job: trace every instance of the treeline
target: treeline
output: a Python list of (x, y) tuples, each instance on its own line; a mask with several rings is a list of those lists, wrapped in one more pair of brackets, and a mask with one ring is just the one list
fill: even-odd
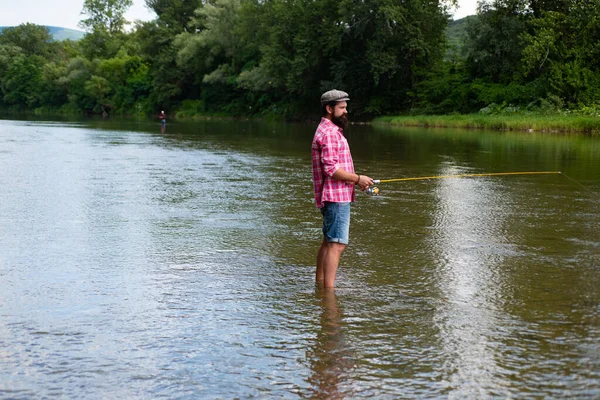
[(385, 114), (494, 112), (524, 110), (542, 111), (573, 110), (595, 113), (600, 106), (600, 0), (498, 0), (480, 3), (478, 15), (459, 22), (465, 24), (462, 36), (446, 39), (450, 3), (437, 0), (146, 0), (147, 6), (157, 14), (153, 21), (139, 22), (127, 32), (124, 15), (132, 0), (84, 0), (81, 25), (89, 33), (80, 41), (55, 42), (46, 27), (30, 24), (4, 29), (0, 34), (0, 109), (93, 114), (151, 114), (161, 110), (186, 114), (270, 115), (293, 117), (316, 114), (320, 93), (333, 87), (350, 92), (352, 113), (366, 118)]

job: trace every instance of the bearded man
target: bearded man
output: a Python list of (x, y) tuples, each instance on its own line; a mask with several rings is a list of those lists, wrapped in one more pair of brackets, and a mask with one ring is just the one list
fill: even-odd
[(350, 100), (347, 93), (339, 90), (334, 89), (324, 93), (321, 97), (322, 117), (312, 142), (312, 166), (315, 203), (323, 215), (323, 240), (320, 246), (317, 257), (316, 280), (317, 285), (322, 285), (326, 288), (333, 288), (341, 255), (349, 241), (350, 213), (350, 204), (355, 201), (355, 186), (359, 186), (360, 190), (365, 190), (374, 182), (369, 176), (356, 174), (349, 146), (344, 134), (344, 130), (348, 123), (347, 101)]

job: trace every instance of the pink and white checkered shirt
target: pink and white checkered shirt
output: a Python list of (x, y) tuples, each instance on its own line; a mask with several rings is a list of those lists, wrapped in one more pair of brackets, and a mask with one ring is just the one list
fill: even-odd
[(331, 176), (340, 168), (348, 172), (354, 173), (354, 166), (348, 143), (342, 132), (344, 131), (327, 118), (322, 118), (320, 123), (315, 133), (312, 144), (312, 166), (314, 190), (315, 201), (317, 208), (322, 208), (325, 202), (355, 202), (355, 190), (354, 183), (335, 179)]

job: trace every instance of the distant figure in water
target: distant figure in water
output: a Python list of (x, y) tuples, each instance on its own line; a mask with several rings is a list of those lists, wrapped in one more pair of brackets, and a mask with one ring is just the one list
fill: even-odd
[(166, 115), (164, 111), (160, 111), (162, 112), (160, 113), (159, 117), (161, 124), (166, 124)]

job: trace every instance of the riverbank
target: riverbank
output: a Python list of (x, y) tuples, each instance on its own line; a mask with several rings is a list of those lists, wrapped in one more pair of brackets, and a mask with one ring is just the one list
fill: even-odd
[(373, 120), (372, 124), (386, 124), (407, 126), (474, 129), (501, 130), (515, 131), (581, 133), (600, 135), (600, 116), (564, 115), (559, 114), (553, 115), (492, 115), (468, 114), (466, 115), (431, 115), (409, 116), (388, 116), (378, 117)]
[[(498, 114), (494, 115), (482, 114), (428, 115), (404, 116), (381, 116), (369, 121), (354, 123), (380, 125), (395, 125), (411, 127), (475, 129), (509, 131), (568, 133), (581, 133), (595, 136), (600, 134), (600, 116), (591, 115), (567, 114), (557, 112), (556, 114)], [(278, 117), (272, 114), (260, 116), (236, 116), (226, 113), (209, 113), (193, 112), (186, 109), (171, 111), (169, 121), (187, 121), (216, 119), (231, 120), (252, 120), (283, 121), (287, 120), (282, 116)], [(77, 113), (62, 112), (58, 110), (38, 109), (32, 111), (13, 112), (6, 110), (3, 115), (26, 116), (38, 118), (49, 117), (64, 119), (86, 117)], [(144, 114), (135, 114), (128, 117), (156, 118), (156, 117)], [(116, 114), (108, 117), (126, 118), (128, 115)], [(312, 120), (309, 118), (297, 119), (304, 121)], [(315, 121), (319, 118), (315, 116)]]

